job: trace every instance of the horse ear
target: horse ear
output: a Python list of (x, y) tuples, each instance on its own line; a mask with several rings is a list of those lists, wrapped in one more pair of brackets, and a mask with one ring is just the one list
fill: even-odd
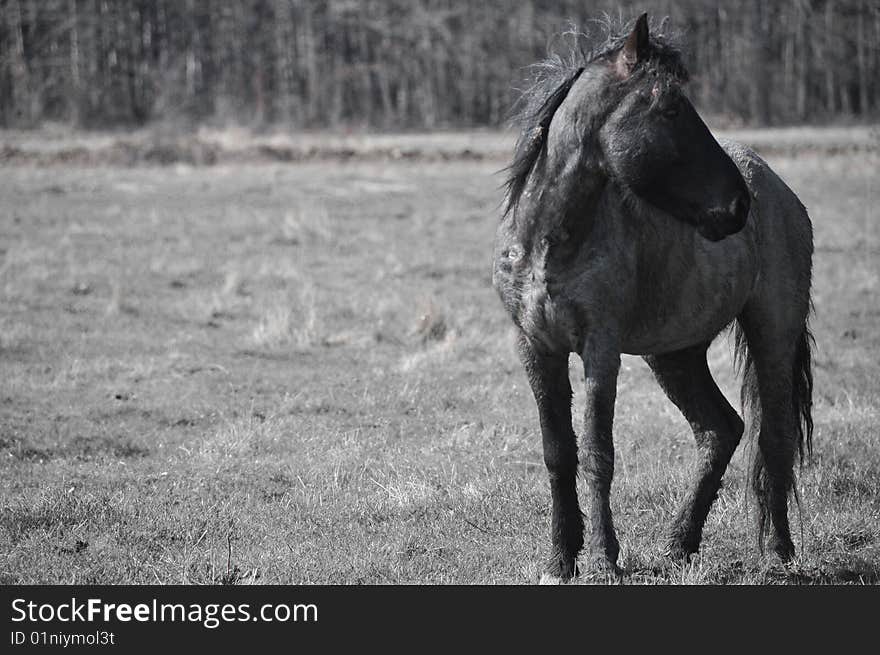
[(647, 13), (643, 13), (637, 20), (633, 29), (627, 38), (615, 62), (616, 71), (621, 78), (627, 78), (635, 66), (647, 58), (649, 47), (649, 33)]

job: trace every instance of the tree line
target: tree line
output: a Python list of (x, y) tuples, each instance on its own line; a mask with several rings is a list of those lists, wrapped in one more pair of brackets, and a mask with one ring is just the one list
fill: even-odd
[(301, 0), (0, 0), (0, 125), (29, 127), (47, 120), (85, 127), (130, 126), (159, 121), (285, 125), (294, 128), (336, 127), (396, 129), (503, 125), (525, 66), (546, 56), (570, 24), (589, 29), (589, 20), (606, 13), (631, 17), (647, 9), (653, 17), (670, 16), (671, 25), (683, 33), (693, 80), (690, 93), (701, 110), (736, 123), (758, 125), (845, 120), (877, 120), (880, 103), (880, 0), (730, 0), (722, 2), (657, 0), (645, 2), (586, 0)]

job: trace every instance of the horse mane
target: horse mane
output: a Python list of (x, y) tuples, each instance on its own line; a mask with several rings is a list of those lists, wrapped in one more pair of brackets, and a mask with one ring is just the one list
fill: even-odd
[[(552, 53), (544, 60), (530, 67), (532, 73), (514, 106), (511, 123), (520, 129), (512, 162), (505, 170), (507, 175), (504, 185), (507, 189), (504, 216), (514, 210), (518, 204), (529, 176), (545, 145), (548, 129), (553, 117), (586, 66), (596, 61), (607, 59), (621, 49), (635, 22), (612, 18), (606, 14), (603, 18), (590, 21), (597, 29), (590, 32), (570, 29), (562, 34), (568, 40), (568, 51), (563, 54)], [(649, 62), (683, 81), (687, 81), (688, 73), (684, 64), (679, 34), (667, 30), (667, 18), (658, 24), (651, 22), (649, 29)]]

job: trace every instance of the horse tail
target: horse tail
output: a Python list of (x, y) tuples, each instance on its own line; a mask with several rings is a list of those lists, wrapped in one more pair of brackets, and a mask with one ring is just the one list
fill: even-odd
[[(812, 394), (813, 390), (812, 351), (815, 342), (806, 320), (796, 342), (792, 364), (791, 408), (795, 421), (797, 447), (802, 466), (805, 452), (812, 457), (813, 420), (812, 415)], [(741, 324), (738, 320), (734, 327), (734, 363), (736, 370), (742, 374), (741, 401), (747, 441), (753, 447), (757, 442), (762, 420), (762, 409), (755, 363)], [(765, 503), (767, 482), (763, 459), (758, 451), (753, 455), (752, 484), (757, 496), (758, 510), (758, 532), (759, 546), (763, 547), (768, 517)], [(793, 479), (790, 484), (794, 490)]]
[(796, 422), (799, 453), (802, 464), (805, 449), (808, 455), (812, 457), (812, 440), (814, 426), (812, 416), (812, 399), (813, 385), (812, 362), (812, 347), (816, 343), (805, 321), (803, 330), (797, 340), (792, 375), (793, 382), (792, 393), (792, 407)]

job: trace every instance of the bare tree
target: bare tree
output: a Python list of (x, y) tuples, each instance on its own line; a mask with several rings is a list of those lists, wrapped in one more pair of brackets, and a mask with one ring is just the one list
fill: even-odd
[(493, 125), (502, 124), (524, 66), (543, 57), (572, 21), (589, 29), (589, 18), (603, 14), (630, 16), (646, 7), (655, 18), (670, 14), (673, 24), (684, 31), (695, 76), (692, 93), (703, 111), (732, 121), (756, 124), (827, 120), (845, 114), (851, 119), (876, 120), (880, 112), (880, 4), (875, 0), (728, 0), (724, 3), (696, 0), (613, 0), (505, 3), (501, 0), (244, 0), (232, 3), (197, 0), (0, 0), (0, 125), (32, 125), (47, 119), (87, 125), (142, 124), (150, 120), (231, 121), (261, 125), (279, 123), (295, 127), (350, 125), (388, 128)]

